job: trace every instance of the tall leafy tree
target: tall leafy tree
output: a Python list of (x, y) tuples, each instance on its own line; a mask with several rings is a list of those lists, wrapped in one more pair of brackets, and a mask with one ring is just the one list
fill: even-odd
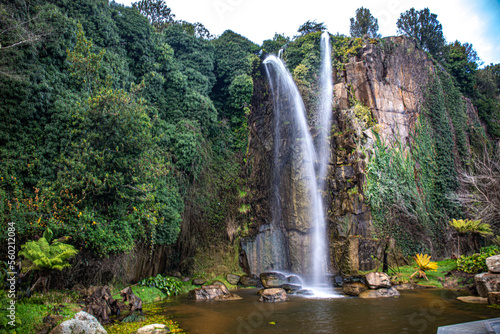
[(445, 39), (442, 30), (442, 25), (437, 19), (437, 15), (430, 12), (428, 8), (418, 11), (417, 12), (414, 7), (401, 15), (397, 22), (398, 33), (415, 38), (423, 49), (429, 52), (434, 56), (439, 58), (441, 51), (445, 44)]
[(319, 23), (315, 21), (317, 20), (312, 21), (308, 20), (308, 21), (301, 25), (298, 30), (301, 36), (306, 35), (313, 32), (317, 32), (321, 31), (322, 32), (327, 30), (327, 28), (323, 22)]
[(470, 97), (474, 94), (476, 83), (476, 73), (478, 66), (479, 58), (471, 43), (466, 43), (462, 44), (458, 41), (445, 46), (443, 50), (444, 65), (455, 79), (462, 93)]
[(350, 33), (352, 37), (362, 37), (366, 34), (373, 38), (378, 38), (381, 36), (378, 33), (379, 26), (378, 25), (378, 20), (371, 14), (369, 9), (362, 7), (356, 10), (356, 14), (355, 18), (350, 18)]
[(171, 10), (167, 5), (164, 0), (141, 0), (133, 4), (133, 7), (139, 10), (140, 13), (146, 17), (157, 31), (161, 31), (165, 29), (168, 25), (174, 22), (175, 15), (171, 11)]

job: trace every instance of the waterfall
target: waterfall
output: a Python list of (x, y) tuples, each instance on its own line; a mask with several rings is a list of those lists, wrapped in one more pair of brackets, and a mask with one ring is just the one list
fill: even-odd
[[(321, 37), (321, 43), (320, 47), (321, 51), (320, 86), (321, 91), (318, 121), (318, 126), (319, 130), (317, 139), (318, 161), (319, 165), (317, 179), (317, 187), (320, 192), (326, 191), (326, 181), (330, 156), (330, 139), (332, 111), (333, 89), (331, 53), (331, 47), (329, 33), (324, 32)], [(325, 217), (325, 213), (321, 206), (321, 210), (317, 214), (322, 216), (318, 220), (319, 223), (314, 231), (313, 240), (314, 249), (313, 254), (313, 267), (314, 283), (319, 284), (324, 283), (325, 274), (328, 270), (327, 251), (327, 243)], [(323, 201), (320, 194), (320, 201)]]
[(306, 194), (300, 199), (309, 202), (308, 219), (309, 226), (312, 233), (311, 250), (309, 250), (311, 255), (309, 272), (313, 277), (313, 284), (319, 284), (323, 282), (326, 265), (326, 253), (324, 229), (324, 213), (322, 199), (317, 182), (317, 177), (314, 164), (317, 160), (316, 150), (308, 126), (305, 107), (298, 89), (283, 62), (274, 55), (270, 55), (265, 59), (264, 64), (272, 92), (275, 118), (274, 159), (273, 165), (274, 171), (273, 189), (274, 203), (272, 202), (273, 220), (281, 219), (280, 215), (282, 194), (280, 192), (279, 181), (282, 175), (280, 158), (282, 122), (290, 122), (295, 155), (294, 163), (302, 176), (301, 180), (304, 184)]

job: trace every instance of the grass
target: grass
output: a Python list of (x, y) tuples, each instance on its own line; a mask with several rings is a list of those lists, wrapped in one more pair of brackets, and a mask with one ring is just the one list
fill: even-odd
[[(445, 274), (452, 270), (456, 269), (456, 260), (447, 259), (442, 261), (437, 261), (438, 265), (438, 269), (435, 271), (426, 271), (428, 281), (424, 279), (419, 279), (413, 278), (411, 281), (414, 283), (425, 286), (431, 286), (441, 288), (444, 286), (438, 280), (438, 278), (444, 278)], [(398, 276), (399, 280), (404, 283), (410, 282), (410, 277), (417, 269), (415, 264), (407, 266), (396, 268), (388, 273), (392, 276)]]

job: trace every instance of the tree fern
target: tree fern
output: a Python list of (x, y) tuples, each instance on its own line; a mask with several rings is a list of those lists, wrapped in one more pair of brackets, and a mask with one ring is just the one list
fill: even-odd
[(46, 231), (44, 232), (43, 237), (36, 241), (30, 241), (22, 245), (19, 254), (25, 258), (23, 266), (23, 271), (28, 272), (28, 271), (49, 270), (60, 270), (71, 265), (66, 261), (75, 255), (79, 252), (72, 246), (55, 240), (50, 244), (54, 233), (47, 227)]

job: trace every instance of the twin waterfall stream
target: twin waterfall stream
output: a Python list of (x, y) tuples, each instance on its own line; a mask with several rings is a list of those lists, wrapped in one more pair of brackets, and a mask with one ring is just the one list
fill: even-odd
[[(280, 234), (284, 229), (284, 219), (282, 209), (288, 197), (298, 198), (307, 202), (307, 224), (310, 229), (311, 240), (309, 249), (310, 259), (305, 259), (306, 265), (305, 272), (309, 277), (309, 284), (317, 288), (325, 285), (328, 271), (328, 258), (327, 235), (325, 219), (325, 211), (322, 194), (325, 190), (330, 154), (330, 142), (329, 137), (331, 125), (333, 90), (331, 58), (331, 45), (328, 32), (324, 32), (321, 37), (320, 103), (318, 107), (316, 145), (309, 130), (305, 105), (294, 81), (281, 58), (282, 50), (278, 56), (270, 55), (265, 59), (264, 63), (272, 94), (273, 100), (275, 126), (271, 208), (272, 212), (272, 222), (271, 226), (272, 234)], [(298, 184), (294, 186), (295, 193), (284, 194), (281, 184), (284, 173), (283, 148), (284, 142), (292, 147), (294, 170), (300, 176)], [(274, 265), (273, 270), (288, 271), (287, 259), (283, 259), (283, 246), (279, 243), (287, 238), (277, 236), (271, 247)]]

